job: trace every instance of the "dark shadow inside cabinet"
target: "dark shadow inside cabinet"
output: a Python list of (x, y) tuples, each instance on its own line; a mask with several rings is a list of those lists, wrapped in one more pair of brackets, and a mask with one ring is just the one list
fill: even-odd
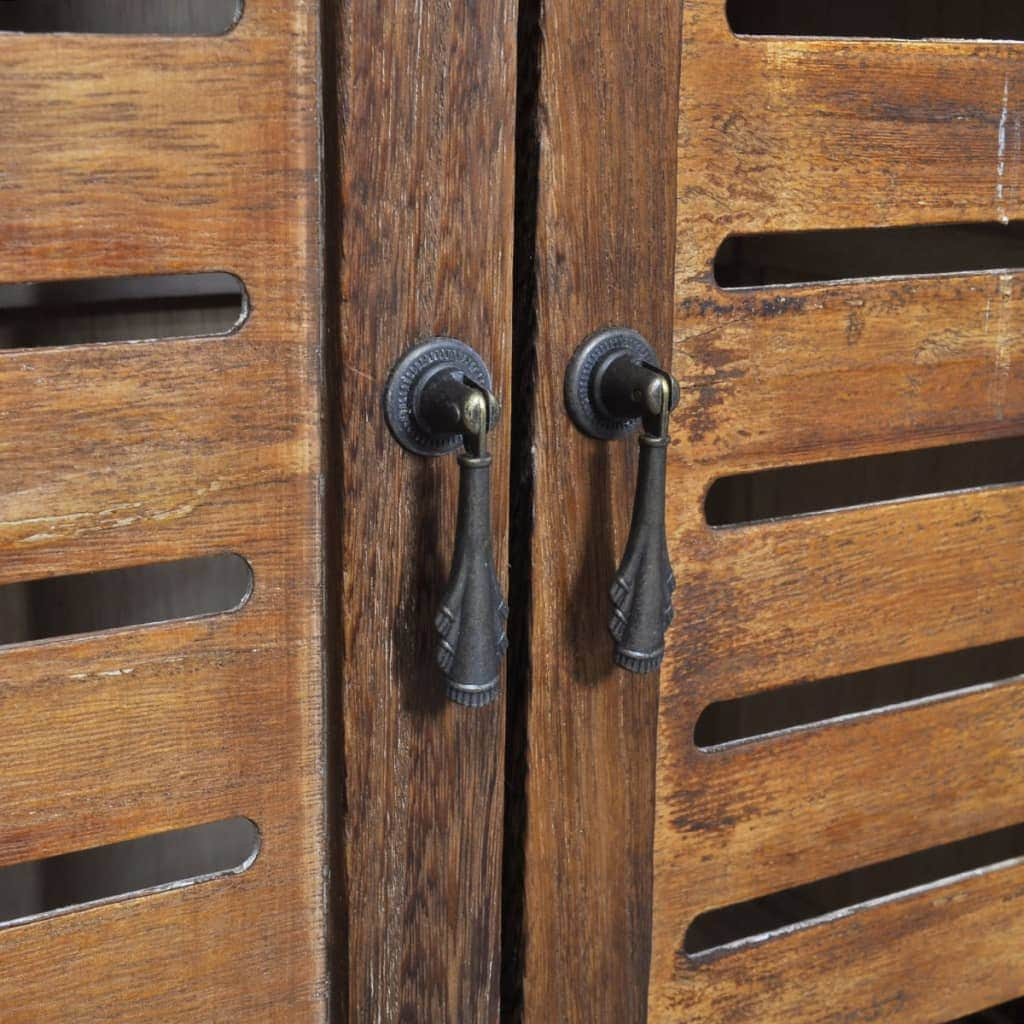
[(952, 1024), (1024, 1024), (1024, 999), (1018, 999), (954, 1021)]
[(198, 36), (222, 34), (230, 30), (242, 14), (243, 0), (82, 0), (3, 0), (0, 4), (0, 30), (26, 33), (141, 34)]
[(819, 0), (728, 0), (727, 11), (730, 26), (736, 34), (860, 37), (904, 39), (1024, 39), (1024, 6), (1002, 0), (865, 0), (830, 3)]

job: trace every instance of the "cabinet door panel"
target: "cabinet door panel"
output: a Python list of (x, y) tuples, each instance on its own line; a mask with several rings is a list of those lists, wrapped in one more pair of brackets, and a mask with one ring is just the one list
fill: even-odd
[[(0, 870), (43, 860), (23, 909), (37, 916), (0, 930), (0, 1016), (6, 1021), (317, 1021), (326, 1019), (325, 870), (322, 671), (320, 284), (317, 13), (313, 4), (251, 0), (236, 28), (222, 37), (0, 33), (0, 223), (0, 285), (36, 284), (40, 323), (51, 313), (42, 300), (69, 281), (227, 271), (245, 283), (250, 315), (235, 333), (206, 337), (197, 314), (188, 339), (62, 346), (60, 332), (31, 347), (7, 337), (1, 355), (0, 585), (18, 587), (31, 581), (235, 553), (252, 567), (252, 592), (237, 611), (84, 634), (0, 648), (0, 746)], [(41, 917), (38, 912), (78, 902), (100, 882), (112, 895), (130, 888), (123, 848), (109, 849), (86, 878), (62, 871), (49, 858), (240, 817), (259, 828), (259, 855), (216, 878)], [(122, 607), (145, 602), (148, 594), (93, 589), (91, 599)], [(204, 849), (194, 843), (177, 853), (201, 865)], [(168, 618), (170, 605), (140, 620)], [(34, 610), (48, 620), (55, 606)]]
[[(719, 0), (573, 18), (556, 2), (544, 5), (536, 123), (536, 426), (530, 667), (525, 758), (525, 1018), (535, 1020), (944, 1022), (1021, 996), (1024, 982), (1017, 950), (1021, 889), (1019, 640), (1024, 634), (1019, 591), (1024, 389), (1015, 337), (1020, 316), (1018, 47), (1008, 43), (735, 36)], [(649, 337), (682, 385), (669, 460), (668, 541), (679, 589), (661, 680), (623, 676), (612, 668), (607, 589), (623, 547), (632, 493), (633, 444), (604, 445), (574, 434), (562, 409), (561, 373), (582, 338), (610, 324), (634, 328)], [(613, 37), (638, 61), (626, 70)]]
[[(662, 675), (658, 753), (651, 1017), (658, 1020), (946, 1020), (1021, 995), (1015, 919), (1020, 915), (1019, 839), (1005, 846), (990, 837), (1019, 824), (1020, 686), (1011, 679), (986, 693), (968, 686), (937, 702), (900, 702), (900, 689), (921, 660), (1017, 638), (1024, 632), (1019, 616), (1019, 487), (947, 492), (937, 471), (901, 502), (852, 506), (856, 490), (844, 490), (831, 512), (711, 528), (705, 518), (704, 493), (723, 476), (748, 473), (746, 501), (763, 500), (764, 470), (927, 449), (1024, 432), (1024, 384), (1014, 365), (1020, 284), (1011, 269), (978, 275), (968, 257), (950, 276), (870, 276), (816, 283), (822, 259), (841, 268), (851, 254), (798, 253), (783, 280), (808, 282), (736, 289), (715, 286), (714, 256), (728, 235), (903, 225), (1000, 224), (1019, 216), (1016, 155), (1005, 153), (1007, 126), (1019, 122), (1014, 81), (1018, 52), (1007, 44), (735, 38), (714, 3), (693, 2), (684, 12), (674, 372), (681, 379), (679, 437), (670, 463), (670, 515), (674, 562), (681, 581), (680, 618)], [(696, 750), (692, 730), (705, 707), (724, 698), (773, 693), (785, 686), (899, 665), (863, 712), (837, 721), (827, 702), (797, 735), (755, 738), (738, 747)], [(687, 955), (696, 917), (709, 910), (762, 898), (746, 908), (741, 942)], [(963, 876), (955, 843), (970, 840), (993, 848), (969, 863), (977, 877)], [(763, 898), (802, 886), (803, 906), (788, 917)], [(977, 228), (937, 237), (955, 268), (956, 241)], [(873, 868), (879, 883), (868, 906), (859, 869)], [(1006, 449), (1008, 480), (1021, 480), (1018, 448)], [(894, 244), (893, 236), (877, 232), (873, 245)], [(798, 684), (785, 699), (799, 704), (804, 692)], [(818, 483), (826, 509), (830, 484)]]

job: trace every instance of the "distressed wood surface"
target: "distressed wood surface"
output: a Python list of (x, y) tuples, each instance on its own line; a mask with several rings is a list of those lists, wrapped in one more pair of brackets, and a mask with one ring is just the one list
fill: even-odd
[(649, 959), (657, 678), (637, 678), (615, 669), (606, 628), (611, 580), (625, 544), (634, 486), (635, 443), (604, 445), (577, 434), (564, 412), (562, 393), (564, 370), (575, 349), (590, 333), (609, 325), (625, 325), (641, 331), (668, 361), (672, 326), (671, 292), (680, 5), (676, 1), (610, 5), (550, 0), (540, 7), (536, 36), (539, 85), (527, 140), (535, 149), (536, 205), (536, 246), (532, 274), (535, 322), (518, 344), (533, 346), (519, 394), (536, 403), (529, 471), (535, 496), (532, 537), (520, 555), (531, 563), (530, 606), (513, 611), (526, 616), (529, 647), (525, 764), (525, 853), (522, 1017), (528, 1021), (628, 1022), (644, 1020)]
[(732, 528), (712, 529), (704, 522), (703, 499), (713, 480), (728, 474), (1020, 434), (1024, 428), (1024, 374), (1019, 356), (1020, 282), (1012, 272), (728, 291), (716, 287), (711, 269), (718, 246), (731, 233), (1010, 220), (1021, 216), (1020, 48), (1005, 44), (736, 39), (729, 33), (720, 2), (694, 0), (685, 9), (679, 131), (678, 234), (674, 368), (683, 388), (670, 464), (670, 543), (681, 590), (661, 687), (650, 1019), (668, 1022), (940, 1022), (1018, 996), (1024, 988), (1020, 949), (1021, 869), (1016, 867), (924, 892), (697, 963), (681, 951), (688, 926), (701, 912), (1013, 824), (1021, 818), (1019, 782), (1024, 735), (1018, 680), (995, 689), (703, 753), (693, 745), (693, 724), (710, 702), (1024, 635), (1019, 588), (1024, 505), (1017, 487), (961, 493)]
[(0, 34), (0, 283), (229, 269), (245, 282), (253, 308), (241, 332), (225, 338), (0, 352), (3, 434), (0, 444), (0, 583), (231, 551), (250, 560), (256, 585), (240, 613), (0, 651), (0, 777), (0, 866), (241, 814), (258, 824), (263, 842), (255, 865), (241, 875), (0, 930), (0, 1016), (6, 1021), (310, 1021), (326, 1019), (324, 803), (319, 422), (318, 31), (315, 4), (251, 0), (237, 29), (221, 39), (154, 39)]
[[(742, 965), (732, 956), (687, 969), (677, 981), (672, 1004), (652, 1003), (652, 1020), (715, 1022), (738, 1020), (764, 1021), (923, 1022), (941, 1024), (979, 1010), (1016, 999), (1020, 994), (1020, 945), (1024, 935), (1019, 907), (1024, 895), (1024, 869), (1018, 867), (999, 873), (966, 879), (956, 885), (857, 912), (854, 916), (795, 933), (743, 952)], [(955, 951), (958, 968), (950, 971), (950, 956)]]
[[(381, 397), (392, 363), (416, 342), (443, 333), (474, 346), (490, 366), (499, 400), (509, 401), (516, 4), (506, 0), (486, 4), (424, 5), (347, 0), (340, 4), (327, 76), (336, 79), (337, 131), (327, 137), (341, 168), (340, 191), (328, 198), (328, 233), (338, 237), (337, 293), (330, 300), (341, 373), (339, 450), (345, 454), (338, 545), (341, 557), (340, 653), (345, 762), (344, 907), (349, 1020), (485, 1022), (498, 1018), (500, 883), (503, 809), (504, 701), (476, 711), (449, 705), (435, 660), (436, 638), (433, 622), (450, 564), (456, 509), (457, 468), (454, 457), (429, 460), (404, 453), (390, 437), (382, 415)], [(507, 560), (508, 410), (494, 435), (494, 553), (503, 577)]]

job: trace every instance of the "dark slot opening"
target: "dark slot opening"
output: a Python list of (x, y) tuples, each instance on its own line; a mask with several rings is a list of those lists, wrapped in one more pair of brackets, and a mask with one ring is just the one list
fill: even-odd
[(1002, 223), (979, 223), (883, 228), (863, 228), (729, 236), (721, 245), (714, 260), (714, 281), (724, 289), (810, 284), (821, 282), (879, 280), (890, 278), (1016, 270), (1024, 268), (1024, 222)]
[(706, 520), (713, 527), (727, 527), (886, 502), (1024, 482), (1024, 437), (1015, 437), (904, 452), (765, 470), (718, 479), (710, 488), (705, 501)]
[(709, 705), (697, 720), (693, 740), (699, 748), (708, 749), (861, 714), (904, 706), (910, 703), (957, 695), (980, 688), (1015, 681), (1024, 676), (1024, 638), (821, 680), (797, 684)]
[(1004, 0), (848, 0), (842, 2), (818, 0), (727, 0), (727, 17), (732, 31), (738, 34), (881, 38), (913, 40), (934, 39), (985, 39), (1024, 40), (1024, 9), (1019, 3), (1008, 3)]
[(242, 0), (0, 0), (0, 31), (35, 33), (140, 34), (194, 36), (212, 36), (227, 33), (239, 20), (242, 13)]
[(238, 817), (0, 868), (0, 927), (25, 922), (42, 915), (72, 910), (100, 902), (121, 899), (202, 882), (247, 870), (259, 852), (260, 839), (257, 827), (248, 818)]
[(1018, 825), (948, 844), (744, 902), (706, 912), (693, 921), (684, 937), (684, 953), (693, 958), (707, 958), (763, 942), (795, 928), (820, 924), (873, 904), (909, 895), (916, 889), (954, 883), (966, 874), (1010, 866), (1024, 855), (1024, 825)]
[(183, 619), (236, 610), (247, 601), (253, 584), (251, 569), (245, 560), (234, 553), (76, 575), (33, 580), (0, 586), (0, 646)]
[(155, 340), (228, 334), (240, 327), (248, 316), (248, 298), (242, 281), (228, 272), (142, 276), (0, 285), (0, 348), (15, 349), (64, 346), (92, 342)]
[(950, 1024), (1022, 1024), (1024, 1020), (1024, 998), (1022, 998), (958, 1019)]

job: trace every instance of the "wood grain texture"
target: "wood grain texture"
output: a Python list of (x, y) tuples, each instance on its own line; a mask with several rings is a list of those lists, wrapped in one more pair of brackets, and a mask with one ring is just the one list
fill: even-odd
[(245, 280), (253, 313), (240, 333), (226, 338), (1, 352), (3, 440), (0, 444), (0, 583), (234, 550), (250, 560), (256, 581), (252, 598), (241, 613), (13, 648), (1, 654), (0, 742), (6, 757), (0, 801), (0, 865), (237, 815), (249, 816), (262, 831), (261, 855), (246, 874), (189, 889), (129, 900), (0, 931), (0, 1015), (6, 1021), (314, 1021), (326, 1018), (324, 798), (320, 491), (318, 31), (315, 4), (250, 0), (243, 22), (225, 38), (182, 40), (0, 34), (0, 141), (0, 283), (226, 269)]
[(693, 726), (705, 706), (715, 701), (1024, 635), (1019, 596), (1022, 495), (1018, 486), (943, 495), (736, 528), (712, 529), (704, 522), (703, 497), (716, 478), (737, 473), (1024, 433), (1024, 381), (1019, 354), (1020, 280), (1012, 272), (728, 291), (716, 288), (711, 267), (718, 247), (730, 233), (1012, 220), (1021, 216), (1020, 48), (1004, 44), (735, 39), (729, 32), (720, 2), (697, 0), (685, 6), (679, 131), (678, 236), (674, 370), (684, 388), (670, 463), (670, 544), (681, 587), (663, 680), (659, 723), (651, 1019), (667, 1022), (941, 1022), (1019, 995), (1024, 986), (1015, 930), (1022, 894), (1019, 867), (916, 894), (699, 963), (685, 957), (682, 938), (697, 913), (1018, 822), (1020, 757), (1024, 739), (1019, 683), (701, 754), (693, 744)]
[[(335, 313), (341, 364), (339, 446), (345, 457), (339, 545), (342, 559), (341, 660), (345, 763), (345, 900), (348, 1019), (355, 1021), (493, 1022), (498, 1016), (500, 880), (505, 702), (475, 711), (449, 706), (435, 661), (436, 634), (432, 625), (450, 563), (456, 505), (456, 460), (419, 458), (404, 453), (387, 433), (380, 400), (392, 363), (416, 342), (443, 333), (475, 346), (491, 368), (498, 398), (507, 402), (510, 358), (516, 5), (509, 0), (480, 4), (430, 5), (344, 0), (333, 28), (337, 115), (335, 145), (341, 170), (340, 191), (333, 199), (340, 257)], [(506, 573), (508, 415), (493, 436), (495, 559)]]
[[(1024, 870), (1019, 866), (857, 912), (853, 917), (797, 932), (743, 952), (741, 963), (733, 956), (687, 969), (665, 1003), (652, 1005), (652, 1019), (714, 1024), (735, 1020), (837, 1021), (878, 1024), (907, 1021), (938, 1024), (1020, 996), (1021, 900), (1024, 896)], [(951, 951), (955, 951), (957, 967), (950, 969)]]
[[(689, 162), (678, 187), (688, 210), (688, 232), (716, 228), (720, 240), (729, 232), (857, 227), (994, 220), (1018, 214), (1021, 195), (1022, 95), (1024, 80), (1016, 44), (836, 40), (738, 39), (730, 34), (720, 4), (699, 2), (686, 14), (689, 32), (684, 39), (686, 76), (679, 127), (680, 155)], [(683, 273), (704, 258), (687, 245), (680, 266)]]
[(608, 590), (626, 539), (636, 463), (635, 444), (604, 445), (577, 434), (563, 409), (562, 384), (566, 365), (583, 338), (604, 326), (623, 325), (641, 331), (668, 361), (672, 323), (671, 292), (680, 5), (676, 1), (608, 4), (548, 0), (539, 7), (539, 86), (533, 127), (537, 156), (536, 248), (533, 267), (536, 310), (534, 337), (516, 339), (535, 348), (535, 421), (532, 466), (536, 508), (528, 556), (533, 567), (528, 631), (531, 667), (527, 682), (524, 969), (522, 1017), (527, 1021), (632, 1022), (644, 1020), (649, 959), (653, 788), (657, 702), (657, 679), (632, 677), (614, 668), (606, 626), (609, 610)]
[[(749, 899), (1014, 824), (1020, 820), (1019, 780), (1022, 764), (1020, 679), (1002, 687), (955, 699), (781, 736), (775, 740), (746, 744), (710, 754), (663, 750), (659, 764), (676, 779), (677, 790), (664, 796), (663, 812), (678, 836), (715, 854), (687, 861), (687, 886), (664, 891), (658, 914), (686, 913), (696, 900), (703, 911)], [(789, 817), (791, 828), (779, 828), (779, 817)]]

